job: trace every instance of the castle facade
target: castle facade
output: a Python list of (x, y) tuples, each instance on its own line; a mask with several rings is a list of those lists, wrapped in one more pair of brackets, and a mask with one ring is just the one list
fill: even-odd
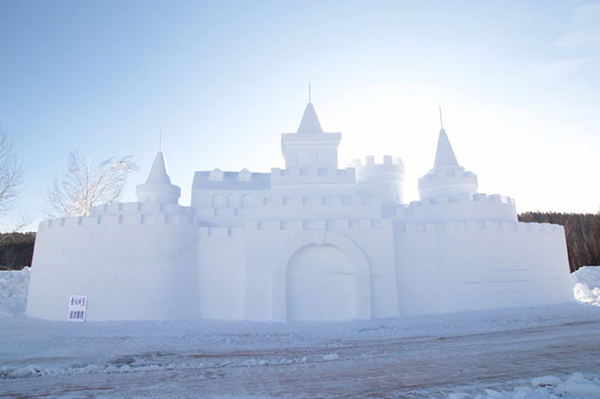
[(386, 155), (380, 162), (371, 157), (340, 170), (337, 154), (341, 133), (324, 133), (312, 103), (308, 103), (297, 133), (283, 133), (280, 141), (285, 168), (272, 168), (270, 173), (232, 172), (218, 170), (195, 172), (190, 207), (178, 205), (181, 190), (170, 182), (162, 152), (157, 154), (146, 182), (136, 187), (138, 202), (106, 204), (93, 208), (90, 216), (46, 220), (40, 224), (35, 248), (27, 310), (28, 316), (57, 320), (66, 320), (70, 295), (87, 296), (87, 320), (157, 320), (195, 318), (284, 322), (289, 321), (330, 321), (392, 317), (400, 315), (431, 314), (480, 309), (533, 306), (573, 300), (563, 226), (518, 222), (514, 199), (479, 193), (477, 175), (459, 165), (445, 130), (441, 128), (433, 168), (419, 180), (420, 201), (405, 203), (403, 196), (404, 162)]

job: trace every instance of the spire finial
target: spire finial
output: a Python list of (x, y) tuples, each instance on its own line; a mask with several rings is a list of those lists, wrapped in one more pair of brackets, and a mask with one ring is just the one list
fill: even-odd
[(159, 151), (162, 151), (162, 140), (163, 134), (163, 130), (161, 127), (160, 131), (159, 144)]
[(311, 100), (311, 84), (309, 81), (308, 86), (309, 102), (309, 103), (313, 102)]
[(441, 106), (439, 106), (439, 110), (440, 118), (441, 129), (443, 129), (443, 125), (442, 112)]

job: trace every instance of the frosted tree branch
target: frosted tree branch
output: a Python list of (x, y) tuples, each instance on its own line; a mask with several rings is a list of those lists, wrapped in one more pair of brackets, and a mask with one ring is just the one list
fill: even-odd
[(111, 157), (99, 163), (97, 167), (92, 168), (91, 159), (83, 157), (75, 147), (69, 155), (67, 172), (62, 179), (55, 179), (48, 190), (48, 196), (46, 214), (51, 217), (76, 216), (84, 216), (89, 215), (92, 207), (99, 204), (112, 203), (119, 199), (124, 189), (129, 174), (138, 170), (131, 156)]
[(11, 209), (14, 200), (21, 192), (21, 187), (23, 180), (23, 171), (22, 166), (15, 157), (12, 150), (12, 144), (5, 134), (5, 133), (0, 130), (0, 213), (5, 212)]

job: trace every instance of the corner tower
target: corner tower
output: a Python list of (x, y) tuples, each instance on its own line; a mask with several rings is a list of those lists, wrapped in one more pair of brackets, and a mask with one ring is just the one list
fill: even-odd
[(157, 153), (145, 184), (141, 184), (136, 187), (137, 201), (141, 203), (154, 203), (177, 204), (180, 196), (180, 188), (172, 184), (168, 175), (163, 153), (159, 150)]
[(355, 168), (356, 174), (357, 193), (362, 196), (380, 197), (382, 205), (392, 206), (404, 203), (404, 162), (399, 158), (394, 159), (389, 155), (384, 155), (383, 159), (383, 163), (377, 164), (374, 156), (367, 156), (364, 164), (358, 159), (353, 161), (351, 165)]
[[(466, 193), (470, 195), (477, 193), (478, 186), (478, 182), (476, 174), (470, 171), (466, 171), (464, 167), (460, 166), (458, 162), (442, 122), (439, 134), (437, 148), (433, 168), (425, 175), (419, 179), (419, 189), (420, 199), (431, 198), (435, 198), (447, 196), (456, 196), (460, 194)], [(442, 121), (441, 116), (441, 107), (440, 110), (440, 121)]]

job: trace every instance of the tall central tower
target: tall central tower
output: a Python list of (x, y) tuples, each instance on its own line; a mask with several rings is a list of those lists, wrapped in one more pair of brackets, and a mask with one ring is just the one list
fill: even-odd
[(332, 195), (355, 195), (355, 173), (354, 168), (338, 169), (338, 147), (341, 141), (341, 133), (337, 132), (329, 133), (323, 131), (312, 102), (309, 100), (296, 133), (282, 133), (281, 138), (282, 155), (285, 160), (285, 169), (274, 168), (271, 172), (271, 187), (273, 195), (319, 195), (323, 196)]
[(296, 133), (282, 133), (282, 154), (285, 160), (286, 165), (286, 169), (297, 168), (337, 168), (338, 164), (337, 149), (341, 140), (341, 133), (337, 132), (333, 133), (324, 133), (313, 105), (310, 101), (306, 107), (299, 127)]

